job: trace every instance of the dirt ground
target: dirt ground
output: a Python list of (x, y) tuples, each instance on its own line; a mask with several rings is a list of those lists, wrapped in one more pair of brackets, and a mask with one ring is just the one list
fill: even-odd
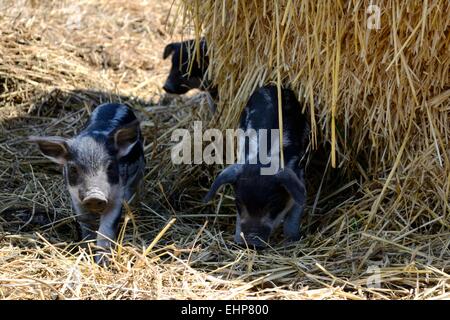
[[(426, 263), (426, 257), (412, 258), (415, 254), (410, 247), (399, 248), (384, 242), (372, 246), (375, 237), (359, 233), (348, 236), (360, 221), (344, 217), (346, 206), (356, 201), (359, 195), (348, 192), (358, 183), (350, 179), (336, 188), (332, 180), (323, 189), (335, 190), (316, 203), (310, 198), (307, 209), (315, 212), (306, 218), (303, 229), (304, 236), (299, 243), (286, 246), (279, 241), (264, 252), (242, 249), (233, 244), (234, 220), (233, 200), (227, 193), (213, 204), (203, 205), (201, 200), (210, 184), (215, 168), (205, 165), (175, 166), (170, 163), (171, 132), (176, 128), (191, 128), (194, 120), (209, 121), (211, 117), (203, 93), (195, 91), (181, 97), (166, 96), (161, 88), (170, 68), (170, 61), (161, 59), (164, 46), (172, 41), (191, 37), (190, 31), (181, 27), (183, 18), (178, 6), (163, 0), (124, 1), (84, 0), (78, 2), (21, 0), (0, 2), (0, 234), (0, 299), (7, 299), (260, 299), (331, 299), (448, 298), (448, 274)], [(82, 128), (93, 106), (106, 101), (123, 101), (133, 107), (142, 121), (147, 163), (143, 200), (128, 211), (121, 229), (123, 234), (111, 265), (108, 269), (95, 265), (89, 252), (79, 250), (76, 244), (76, 227), (59, 168), (40, 156), (36, 147), (25, 142), (28, 135), (73, 135)], [(392, 253), (395, 261), (407, 261), (402, 265), (381, 259), (384, 285), (380, 288), (367, 286), (371, 280), (370, 261)], [(448, 257), (448, 252), (442, 252), (441, 259)], [(354, 246), (362, 241), (367, 247)], [(421, 285), (427, 277), (428, 286)]]

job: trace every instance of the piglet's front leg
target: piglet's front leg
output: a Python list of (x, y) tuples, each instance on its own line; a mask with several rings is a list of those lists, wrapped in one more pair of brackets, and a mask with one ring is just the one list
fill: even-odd
[(97, 234), (96, 230), (98, 229), (99, 221), (99, 216), (96, 214), (87, 213), (83, 212), (80, 208), (75, 205), (74, 206), (79, 213), (76, 217), (78, 227), (79, 235), (79, 241), (83, 242), (83, 246), (87, 246), (87, 242), (91, 242), (96, 240)]
[(235, 233), (234, 237), (234, 241), (239, 244), (243, 243), (243, 240), (241, 236), (241, 224), (240, 213), (237, 213), (237, 219)]
[(286, 216), (283, 225), (283, 229), (284, 235), (286, 240), (294, 242), (300, 240), (300, 220), (304, 210), (304, 205), (299, 205), (295, 203)]
[(83, 222), (78, 222), (79, 230), (79, 240), (84, 242), (94, 240), (96, 239), (96, 233), (92, 226)]
[(96, 255), (95, 258), (96, 263), (101, 264), (108, 264), (106, 255), (109, 254), (114, 241), (116, 240), (117, 236), (118, 223), (119, 223), (122, 212), (122, 208), (120, 204), (116, 204), (110, 211), (106, 213), (101, 215), (100, 220), (99, 228), (97, 234), (97, 240), (96, 244), (99, 250)]

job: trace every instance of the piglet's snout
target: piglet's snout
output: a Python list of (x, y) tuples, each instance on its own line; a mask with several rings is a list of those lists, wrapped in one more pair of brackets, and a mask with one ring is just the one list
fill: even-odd
[(104, 194), (99, 192), (93, 192), (86, 195), (82, 202), (82, 206), (89, 212), (96, 213), (103, 213), (107, 207), (108, 203), (108, 202)]
[(244, 246), (246, 245), (252, 247), (257, 250), (259, 250), (264, 249), (267, 245), (268, 239), (269, 241), (270, 230), (268, 230), (268, 228), (261, 227), (263, 228), (257, 228), (256, 231), (253, 227), (249, 230), (244, 230), (247, 228), (244, 228), (243, 232), (242, 232), (245, 239), (245, 242), (240, 235), (238, 238), (237, 236), (235, 240), (238, 244)]
[[(266, 244), (262, 239), (260, 234), (256, 234), (252, 233), (246, 235), (244, 234), (247, 244), (257, 250), (261, 250), (265, 248), (266, 246)], [(266, 240), (265, 240), (266, 242), (268, 241)]]
[(163, 87), (164, 90), (168, 93), (172, 93), (172, 95), (176, 91), (172, 83), (168, 81), (167, 80)]

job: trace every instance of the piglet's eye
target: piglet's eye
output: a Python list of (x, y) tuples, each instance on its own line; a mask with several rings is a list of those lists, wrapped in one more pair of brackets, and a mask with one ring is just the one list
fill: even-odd
[(109, 175), (114, 173), (116, 168), (115, 167), (114, 163), (110, 163), (107, 168), (107, 174)]
[(117, 164), (118, 163), (112, 162), (107, 166), (107, 176), (110, 183), (117, 183), (119, 178), (119, 170)]
[(278, 203), (274, 203), (270, 205), (269, 204), (269, 209), (271, 213), (277, 214), (281, 212), (282, 210), (283, 212), (284, 206)]
[(69, 164), (68, 167), (67, 172), (68, 170), (68, 177), (69, 183), (73, 185), (76, 184), (77, 181), (79, 176), (78, 168), (77, 166), (73, 164)]

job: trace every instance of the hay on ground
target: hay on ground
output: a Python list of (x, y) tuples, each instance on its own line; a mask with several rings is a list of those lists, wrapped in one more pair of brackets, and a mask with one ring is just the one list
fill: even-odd
[[(0, 7), (0, 157), (0, 299), (159, 299), (163, 298), (192, 299), (436, 299), (449, 298), (449, 176), (449, 112), (448, 51), (449, 7), (444, 1), (428, 1), (426, 8), (388, 0), (383, 6), (382, 30), (370, 32), (364, 29), (364, 2), (349, 2), (339, 8), (332, 2), (318, 9), (313, 1), (295, 7), (293, 1), (264, 2), (264, 9), (249, 1), (202, 1), (169, 4), (164, 1), (84, 0), (75, 4), (69, 1), (25, 1), (2, 1)], [(310, 193), (300, 242), (286, 246), (277, 234), (270, 249), (260, 252), (239, 248), (231, 241), (235, 222), (233, 203), (228, 188), (212, 206), (200, 203), (218, 168), (204, 165), (174, 165), (170, 163), (171, 131), (176, 128), (191, 128), (196, 119), (233, 128), (243, 105), (255, 85), (279, 79), (281, 83), (289, 83), (305, 102), (318, 100), (310, 115), (315, 122), (317, 147), (308, 165)], [(74, 242), (76, 229), (58, 167), (41, 157), (35, 147), (24, 143), (29, 134), (71, 135), (79, 131), (96, 103), (119, 100), (131, 105), (143, 121), (147, 170), (142, 202), (130, 208), (121, 226), (122, 233), (109, 270), (96, 266), (89, 251), (80, 251)], [(220, 121), (211, 118), (202, 94), (194, 93), (178, 98), (163, 95), (161, 88), (170, 64), (161, 57), (165, 43), (194, 36), (193, 31), (205, 31), (212, 60), (211, 74), (220, 87)], [(327, 150), (330, 142), (336, 147), (336, 169), (332, 169), (328, 152), (321, 158), (319, 150)], [(335, 140), (331, 138), (332, 105), (335, 117)], [(336, 44), (336, 25), (340, 36), (340, 50)], [(273, 27), (275, 21), (281, 21), (279, 30)]]

